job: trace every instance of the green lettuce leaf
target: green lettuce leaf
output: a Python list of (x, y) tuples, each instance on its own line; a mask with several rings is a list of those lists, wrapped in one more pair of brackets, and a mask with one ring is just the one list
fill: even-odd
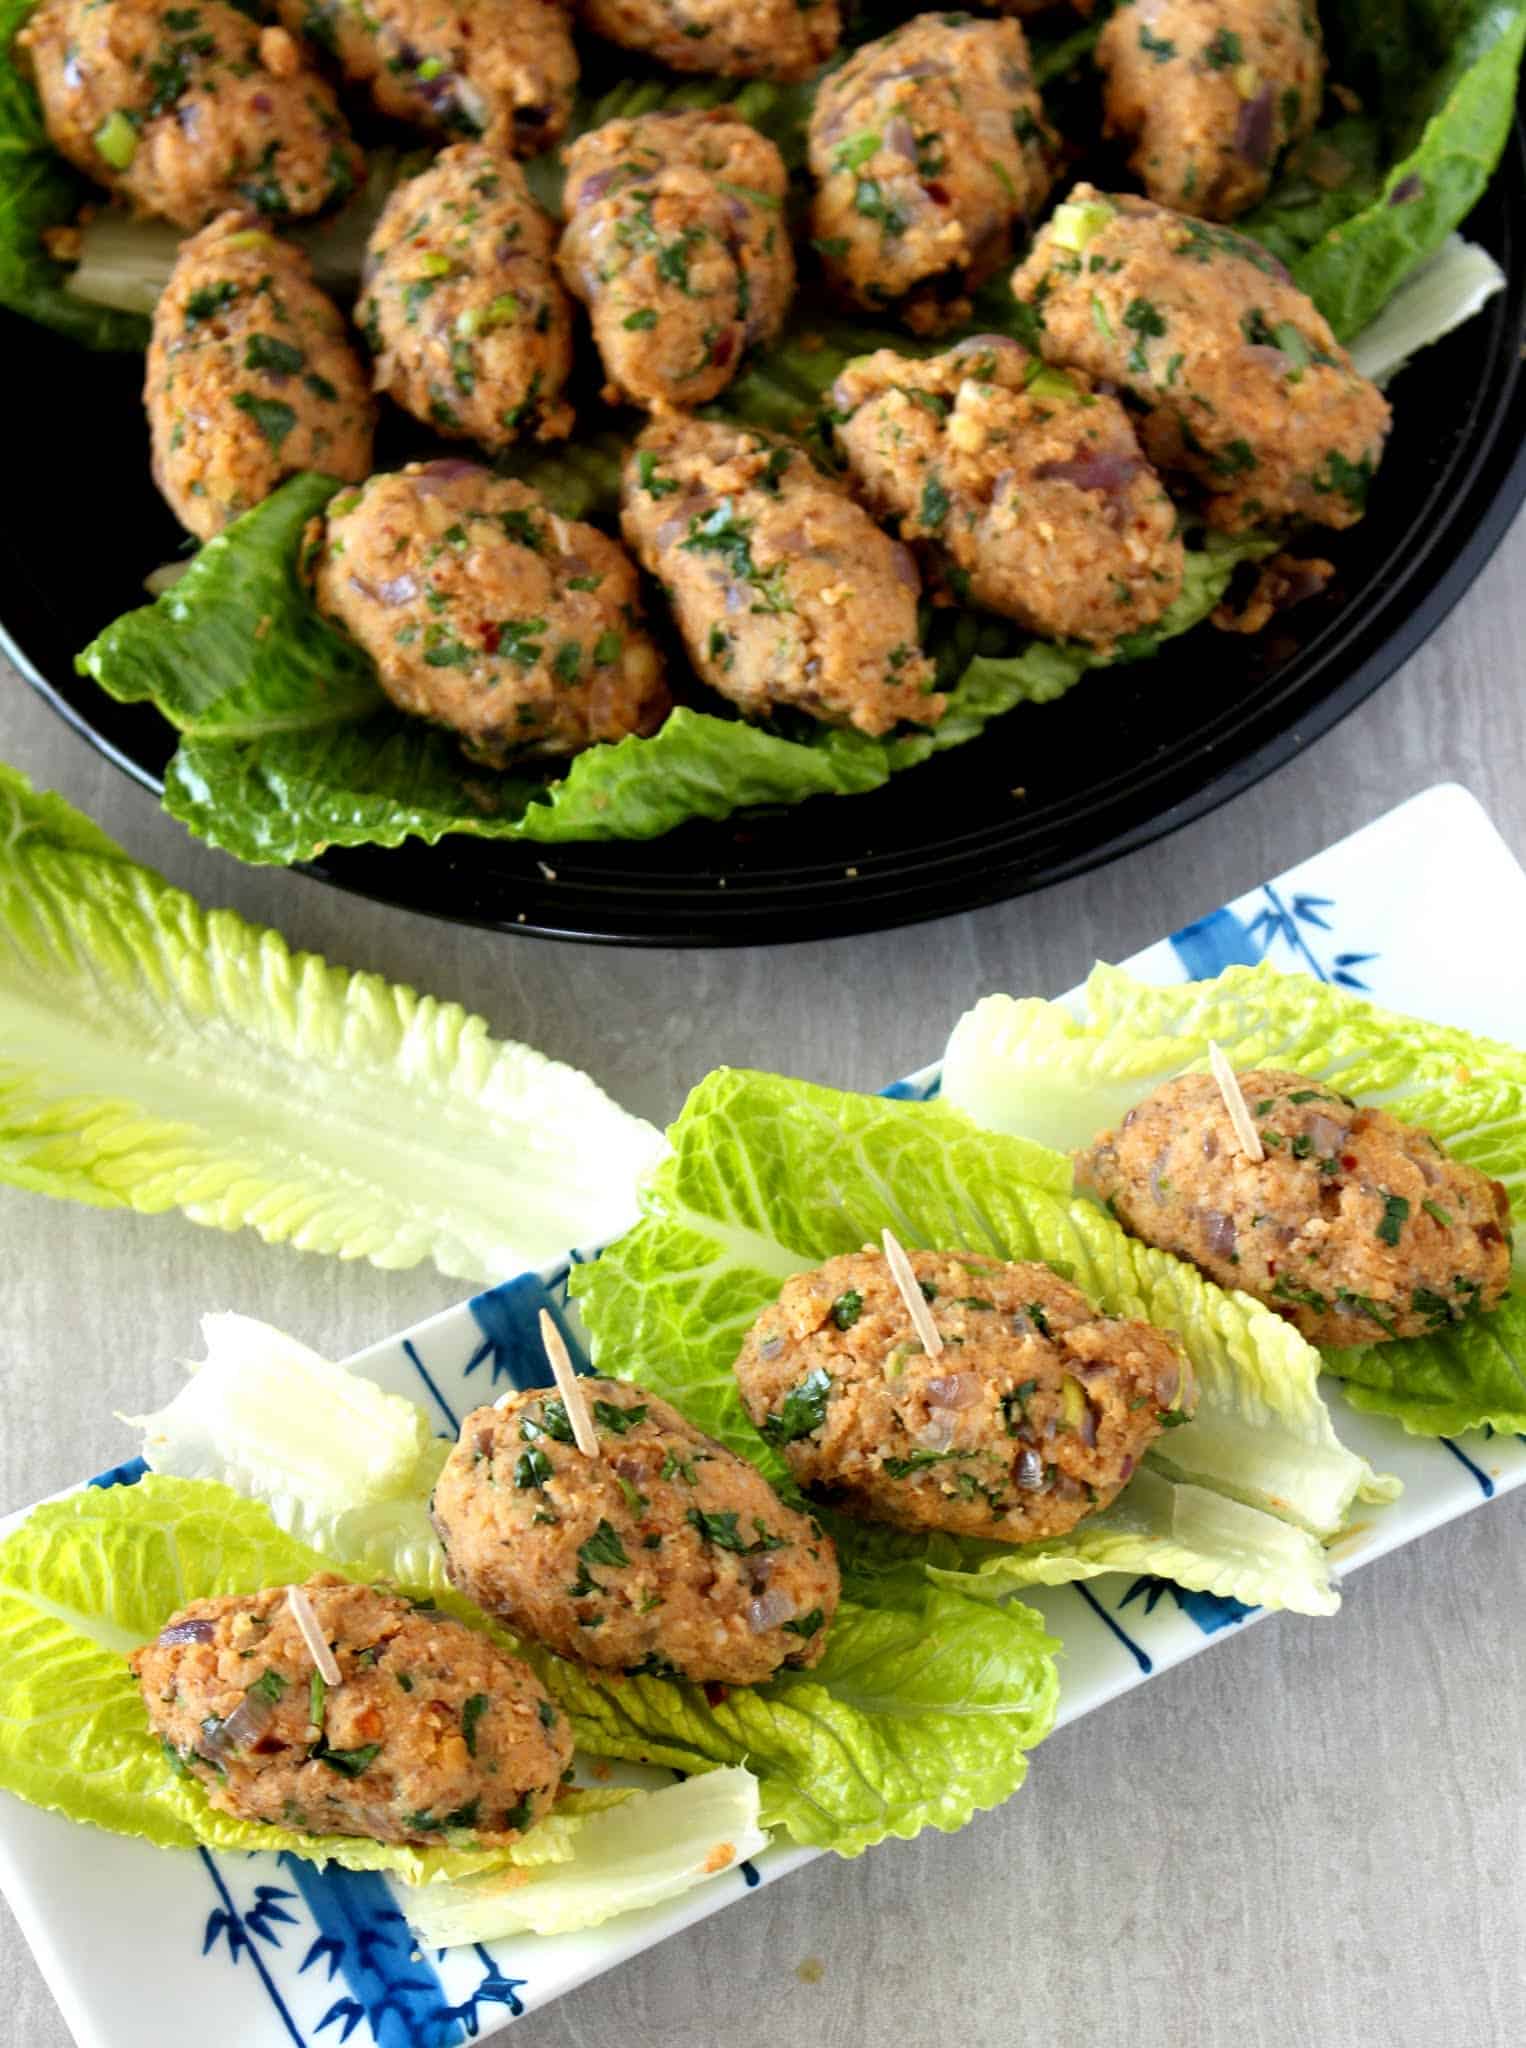
[(522, 1933), (558, 1934), (601, 1924), (615, 1915), (664, 1903), (768, 1846), (768, 1836), (759, 1825), (758, 1781), (745, 1769), (722, 1767), (657, 1791), (627, 1793), (618, 1803), (582, 1822), (577, 1835), (575, 1862), (559, 1862), (526, 1882), (522, 1868), (502, 1876), (435, 1884), (409, 1892), (403, 1900), (409, 1924), (420, 1945), (432, 1948), (491, 1941)]
[(202, 546), (173, 586), (151, 604), (122, 615), (76, 657), (76, 666), (120, 702), (152, 702), (180, 732), (229, 740), (326, 728), (364, 718), (384, 703), (372, 663), (359, 647), (324, 621), (300, 581), (297, 564), (303, 528), (343, 486), (333, 478), (306, 472), (291, 479), (227, 530)]
[[(975, 738), (992, 719), (1021, 704), (1050, 702), (1095, 668), (1146, 658), (1213, 610), (1238, 562), (1262, 551), (1262, 543), (1213, 541), (1190, 553), (1184, 592), (1157, 627), (1125, 638), (1112, 657), (1080, 644), (1033, 641), (1005, 623), (958, 612), (935, 613), (930, 643), (952, 703), (937, 730), (881, 740), (801, 719), (769, 729), (681, 706), (655, 736), (590, 747), (557, 782), (473, 769), (448, 735), (387, 707), (368, 657), (321, 619), (297, 576), (295, 561), (303, 527), (340, 486), (310, 473), (291, 480), (201, 550), (185, 574), (154, 602), (116, 620), (78, 657), (77, 666), (122, 701), (153, 701), (184, 737), (166, 773), (165, 807), (197, 835), (247, 861), (283, 864), (313, 858), (332, 845), (432, 843), (449, 834), (550, 843), (654, 837), (693, 817), (723, 818), (742, 808), (863, 792), (940, 751)], [(580, 450), (521, 462), (519, 471), (571, 516), (604, 504), (616, 467), (607, 439)]]
[(1351, 346), (1352, 361), (1362, 375), (1383, 386), (1413, 355), (1472, 318), (1506, 283), (1506, 273), (1487, 251), (1455, 234), (1406, 278), (1376, 319), (1366, 326)]
[(1016, 1792), (1027, 1774), (1026, 1752), (1048, 1733), (1059, 1697), (1055, 1649), (1037, 1614), (1017, 1602), (991, 1605), (966, 1586), (936, 1585), (915, 1567), (879, 1575), (863, 1598), (843, 1598), (821, 1663), (812, 1672), (783, 1672), (764, 1687), (734, 1689), (712, 1704), (700, 1688), (641, 1677), (610, 1686), (570, 1663), (541, 1674), (567, 1709), (582, 1742), (597, 1753), (662, 1764), (685, 1772), (744, 1761), (761, 1782), (761, 1823), (784, 1831), (796, 1842), (853, 1855), (887, 1837), (910, 1839), (927, 1826), (949, 1833)]
[(1444, 242), (1481, 196), (1498, 162), (1512, 123), (1526, 27), (1525, 0), (1328, 0), (1321, 10), (1335, 78), (1361, 96), (1361, 112), (1340, 118), (1301, 147), (1265, 203), (1237, 223), (1280, 255), (1344, 341), (1355, 337), (1382, 309), (1399, 284)]
[(304, 1579), (335, 1564), (280, 1531), (265, 1508), (207, 1482), (151, 1477), (136, 1486), (89, 1489), (35, 1509), (0, 1545), (0, 1786), (37, 1805), (166, 1847), (289, 1850), (319, 1862), (386, 1871), (413, 1882), (506, 1866), (511, 1854), (493, 1850), (416, 1850), (345, 1837), (311, 1836), (233, 1818), (210, 1806), (197, 1782), (178, 1772), (149, 1728), (141, 1697), (124, 1659), (190, 1600)]
[[(1506, 1044), (1384, 1011), (1356, 994), (1263, 965), (1231, 968), (1214, 980), (1155, 988), (1112, 966), (1093, 969), (1075, 1013), (1066, 1004), (988, 997), (957, 1022), (945, 1056), (942, 1093), (984, 1126), (1068, 1149), (1087, 1143), (1165, 1080), (1205, 1065), (1209, 1040), (1217, 1041), (1236, 1068), (1270, 1067), (1298, 1071), (1431, 1131), (1452, 1154), (1505, 1185), (1518, 1233), (1526, 1229), (1526, 1053)], [(1359, 1408), (1395, 1415), (1415, 1434), (1445, 1434), (1486, 1425), (1502, 1430), (1526, 1430), (1526, 1308), (1517, 1295), (1494, 1313), (1430, 1337), (1323, 1353), (1323, 1365), (1346, 1381), (1348, 1396)]]
[(1129, 1238), (1098, 1207), (1072, 1195), (1068, 1160), (1020, 1139), (983, 1134), (957, 1108), (849, 1095), (775, 1077), (721, 1070), (696, 1088), (671, 1134), (674, 1151), (643, 1188), (644, 1221), (573, 1278), (598, 1370), (638, 1380), (673, 1400), (700, 1426), (782, 1483), (783, 1461), (758, 1438), (742, 1407), (731, 1369), (746, 1330), (786, 1277), (893, 1231), (907, 1243), (1051, 1262), (1108, 1313), (1145, 1319), (1180, 1332), (1199, 1380), (1197, 1415), (1162, 1438), (1146, 1459), (1153, 1480), (1126, 1489), (1116, 1509), (1041, 1547), (889, 1540), (833, 1517), (850, 1588), (883, 1563), (928, 1560), (963, 1584), (971, 1571), (986, 1592), (1122, 1568), (1171, 1576), (1194, 1589), (1233, 1589), (1244, 1600), (1326, 1613), (1337, 1603), (1321, 1544), (1340, 1530), (1356, 1500), (1387, 1500), (1397, 1490), (1339, 1444), (1317, 1388), (1318, 1356), (1283, 1320), (1243, 1295), (1223, 1293), (1186, 1266)]
[[(1049, 1731), (1058, 1694), (1052, 1644), (1030, 1609), (972, 1598), (972, 1586), (937, 1589), (889, 1557), (878, 1561), (837, 1613), (824, 1662), (811, 1673), (785, 1672), (762, 1688), (720, 1691), (659, 1678), (605, 1676), (504, 1636), (568, 1712), (580, 1750), (690, 1772), (745, 1764), (762, 1784), (762, 1826), (781, 1828), (796, 1841), (852, 1855), (887, 1835), (909, 1837), (925, 1826), (952, 1829), (1016, 1791), (1026, 1772), (1025, 1752)], [(210, 1358), (168, 1410), (143, 1420), (145, 1457), (156, 1467), (235, 1485), (315, 1549), (359, 1575), (386, 1575), (470, 1618), (482, 1619), (451, 1587), (426, 1512), (437, 1463), (414, 1456), (423, 1413), (263, 1326), (230, 1317), (208, 1328)], [(1059, 1176), (1069, 1169), (1038, 1156), (1044, 1169)], [(357, 1450), (355, 1436), (374, 1434), (374, 1447)]]
[(48, 142), (36, 93), (15, 65), (10, 44), (35, 5), (35, 0), (0, 0), (0, 303), (91, 349), (144, 351), (148, 340), (148, 321), (141, 316), (92, 305), (65, 290), (66, 267), (49, 257), (39, 237), (45, 228), (70, 222), (85, 199), (100, 199), (99, 191), (73, 170)]
[(41, 1193), (150, 1214), (177, 1208), (194, 1221), (396, 1268), (432, 1258), (442, 1272), (480, 1284), (620, 1228), (634, 1211), (634, 1182), (664, 1148), (655, 1130), (621, 1111), (586, 1077), (525, 1047), (493, 1041), (483, 1020), (385, 981), (290, 952), (278, 935), (200, 906), (139, 865), (58, 797), (36, 795), (24, 777), (0, 764), (0, 999), (7, 1021), (0, 1057), (0, 1180)]
[(1471, 1429), (1490, 1428), (1500, 1433), (1526, 1434), (1526, 1302), (1516, 1293), (1491, 1315), (1473, 1320), (1444, 1335), (1324, 1354), (1327, 1368), (1342, 1378), (1346, 1397), (1356, 1409), (1394, 1416), (1410, 1433), (1423, 1436), (1452, 1436)]
[(428, 1516), (428, 1499), (450, 1447), (431, 1436), (426, 1417), (417, 1404), (382, 1391), (374, 1382), (328, 1361), (279, 1331), (241, 1315), (221, 1314), (202, 1318), (207, 1355), (168, 1406), (152, 1414), (119, 1418), (143, 1433), (142, 1453), (152, 1470), (185, 1479), (210, 1479), (264, 1503), (284, 1532), (357, 1570), (438, 1591), (445, 1586), (439, 1543)]

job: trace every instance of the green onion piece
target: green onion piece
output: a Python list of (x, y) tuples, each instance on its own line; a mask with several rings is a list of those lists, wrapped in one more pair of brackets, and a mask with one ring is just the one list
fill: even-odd
[(114, 168), (121, 171), (127, 170), (133, 162), (138, 145), (137, 129), (129, 116), (118, 108), (96, 130), (92, 139), (97, 153)]
[(1050, 228), (1052, 240), (1060, 247), (1076, 252), (1082, 251), (1092, 239), (1102, 232), (1116, 215), (1116, 209), (1105, 200), (1062, 203), (1056, 210)]

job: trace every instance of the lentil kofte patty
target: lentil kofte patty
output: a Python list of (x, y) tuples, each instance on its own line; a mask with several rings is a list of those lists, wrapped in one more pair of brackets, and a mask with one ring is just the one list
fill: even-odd
[(732, 381), (749, 346), (775, 338), (788, 311), (795, 280), (793, 252), (784, 210), (789, 178), (776, 146), (747, 123), (720, 109), (654, 113), (609, 122), (581, 137), (566, 150), (566, 225), (557, 259), (567, 288), (587, 305), (606, 378), (606, 401), (688, 409), (711, 400)]
[(858, 489), (875, 512), (895, 525), (957, 601), (974, 602), (1046, 638), (1079, 639), (1102, 647), (1156, 622), (1182, 591), (1185, 557), (1176, 510), (1141, 450), (1131, 418), (1115, 398), (1094, 392), (1084, 373), (1054, 370), (1010, 338), (979, 335), (938, 356), (917, 360), (886, 349), (848, 364), (833, 388), (834, 436)]
[(534, 156), (554, 144), (567, 123), (579, 73), (567, 10), (559, 0), (470, 0), (469, 6), (429, 0), (276, 0), (277, 10), (292, 32), (307, 37), (335, 61), (346, 78), (368, 87), (379, 112), (446, 136), (485, 141), (520, 156)]
[(365, 167), (329, 85), (305, 64), (298, 45), (283, 27), (258, 28), (243, 11), (220, 0), (198, 0), (194, 8), (166, 8), (157, 0), (43, 0), (16, 37), (16, 52), (35, 80), (49, 139), (81, 172), (120, 196), (138, 214), (165, 219), (190, 232), (230, 209), (255, 211), (270, 220), (309, 215), (350, 196)]
[(1161, 1086), (1077, 1157), (1078, 1181), (1100, 1197), (1127, 1231), (1190, 1261), (1222, 1287), (1242, 1289), (1274, 1308), (1316, 1345), (1346, 1347), (1432, 1334), (1499, 1304), (1510, 1282), (1511, 1244), (1508, 1201), (1502, 1184), (1449, 1157), (1429, 1134), (1294, 1072), (1252, 1071), (1237, 1076), (1266, 1156), (1256, 1163), (1243, 1152), (1214, 1077), (1191, 1073)]
[(882, 736), (904, 721), (930, 728), (942, 717), (948, 700), (935, 692), (934, 667), (921, 651), (917, 611), (921, 583), (911, 552), (888, 537), (839, 482), (820, 473), (799, 446), (744, 426), (671, 414), (658, 417), (639, 437), (623, 468), (621, 528), (642, 565), (662, 586), (691, 660), (702, 679), (752, 719), (789, 706), (827, 723)]
[(1203, 491), (1208, 523), (1232, 531), (1289, 519), (1344, 529), (1361, 519), (1391, 420), (1383, 394), (1358, 372), (1323, 316), (1270, 252), (1235, 230), (1198, 221), (1130, 195), (1107, 195), (1080, 183), (1045, 226), (1011, 283), (1026, 308), (1028, 339), (1047, 361), (1116, 384), (1145, 408), (1140, 439), (1157, 469), (1189, 475)]
[(760, 77), (783, 81), (806, 80), (834, 53), (842, 29), (838, 0), (576, 0), (578, 13), (585, 27), (617, 44), (645, 54), (676, 70), (732, 77)]
[(1050, 190), (1052, 138), (1033, 79), (1025, 36), (1015, 20), (984, 21), (963, 13), (923, 15), (860, 49), (820, 83), (809, 127), (808, 160), (816, 188), (811, 217), (811, 235), (837, 293), (856, 306), (893, 311), (915, 332), (936, 333), (971, 317), (971, 294), (1006, 263)]
[(750, 1330), (734, 1367), (744, 1405), (763, 1437), (782, 1453), (799, 1485), (856, 1514), (914, 1529), (933, 1528), (1015, 1544), (1061, 1535), (1115, 1498), (1160, 1430), (1189, 1415), (1195, 1399), (1191, 1371), (1173, 1335), (1142, 1322), (1107, 1317), (1044, 1264), (1004, 1262), (963, 1252), (907, 1253), (944, 1347), (937, 1358), (926, 1354), (883, 1254), (868, 1247), (791, 1278)]
[(283, 1587), (192, 1602), (127, 1661), (141, 1688), (151, 1727), (182, 1771), (198, 1780), (212, 1805), (239, 1818), (320, 1834), (343, 1834), (423, 1847), (439, 1846), (447, 1833), (465, 1829), (486, 1847), (513, 1841), (547, 1813), (574, 1750), (570, 1725), (527, 1666), (472, 1629), (377, 1585), (351, 1584), (325, 1573), (302, 1587), (340, 1672), (340, 1683), (325, 1686)]
[(782, 1666), (807, 1667), (819, 1661), (840, 1594), (834, 1545), (810, 1517), (785, 1505), (755, 1468), (696, 1429), (670, 1404), (631, 1384), (583, 1380), (601, 1455), (591, 1460), (577, 1448), (565, 1407), (553, 1389), (534, 1389), (468, 1415), (435, 1489), (433, 1511), (452, 1581), (484, 1610), (565, 1655), (591, 1665), (740, 1685), (762, 1684)]
[(144, 389), (155, 482), (184, 527), (204, 541), (273, 492), (284, 478), (308, 469), (358, 483), (371, 469), (374, 410), (367, 378), (341, 313), (313, 282), (309, 259), (299, 247), (279, 239), (249, 214), (226, 213), (181, 245), (173, 271), (155, 307)]
[(573, 361), (572, 308), (554, 267), (554, 225), (535, 203), (519, 165), (497, 149), (466, 143), (441, 151), (423, 172), (393, 190), (368, 240), (363, 289), (355, 314), (373, 356), (376, 389), (446, 436), (472, 440), (491, 453), (523, 437), (559, 439), (569, 432), (574, 414), (561, 395)]
[(1105, 132), (1134, 142), (1130, 165), (1151, 199), (1188, 214), (1223, 222), (1263, 199), (1282, 153), (1313, 131), (1323, 93), (1324, 57), (1319, 21), (1310, 0), (1125, 0), (1102, 27), (1095, 58), (1103, 76)]
[(497, 769), (525, 756), (568, 756), (595, 742), (654, 732), (671, 708), (660, 656), (642, 624), (636, 569), (618, 542), (597, 529), (553, 514), (530, 487), (463, 460), (447, 459), (374, 476), (357, 491), (340, 493), (310, 530), (303, 560), (320, 608), (372, 656), (384, 691), (400, 709), (454, 731), (470, 759)]

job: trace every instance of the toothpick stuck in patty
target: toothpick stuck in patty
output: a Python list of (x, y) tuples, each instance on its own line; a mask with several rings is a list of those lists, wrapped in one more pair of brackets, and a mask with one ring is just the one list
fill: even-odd
[(883, 1231), (883, 1249), (890, 1271), (908, 1311), (913, 1325), (927, 1355), (936, 1359), (945, 1348), (904, 1248), (888, 1228)]
[(1210, 1041), (1208, 1048), (1209, 1067), (1222, 1095), (1229, 1116), (1242, 1150), (1253, 1163), (1263, 1161), (1265, 1153), (1239, 1082), (1226, 1056), (1216, 1042)]
[(541, 1338), (570, 1422), (577, 1447), (586, 1457), (597, 1459), (600, 1454), (598, 1439), (581, 1386), (560, 1331), (548, 1310), (543, 1307), (538, 1318)]

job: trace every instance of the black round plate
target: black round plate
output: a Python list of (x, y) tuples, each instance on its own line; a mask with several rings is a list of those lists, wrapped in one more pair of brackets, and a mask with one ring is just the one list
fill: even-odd
[[(1526, 494), (1526, 388), (1519, 373), (1526, 303), (1526, 136), (1518, 122), (1492, 186), (1466, 227), (1503, 265), (1509, 282), (1481, 316), (1418, 358), (1394, 384), (1395, 426), (1367, 519), (1321, 546), (1338, 571), (1324, 592), (1248, 640), (1201, 627), (1147, 663), (1095, 674), (1055, 705), (1018, 708), (978, 738), (862, 797), (830, 798), (717, 824), (693, 823), (655, 842), (543, 848), (452, 839), (435, 848), (335, 850), (304, 871), (348, 891), (453, 921), (561, 938), (663, 946), (781, 942), (892, 927), (1006, 899), (1101, 865), (1208, 812), (1279, 767), (1369, 696), (1436, 627), (1483, 567)], [(35, 687), (105, 755), (156, 794), (173, 735), (152, 707), (117, 705), (73, 669), (74, 652), (119, 612), (143, 601), (141, 575), (176, 552), (181, 536), (150, 482), (136, 359), (92, 358), (25, 321), (0, 324), (12, 382), (36, 416), (69, 422), (67, 432), (0, 502), (0, 526), (10, 554), (0, 641)]]

